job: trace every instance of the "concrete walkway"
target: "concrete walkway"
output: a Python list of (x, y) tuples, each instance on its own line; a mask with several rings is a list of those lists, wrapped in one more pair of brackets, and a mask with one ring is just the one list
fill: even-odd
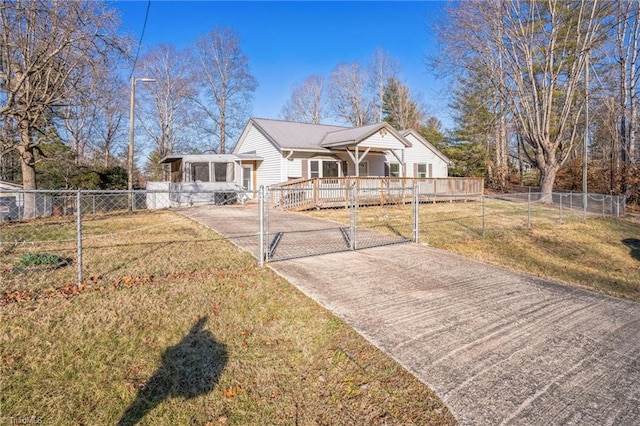
[[(270, 267), (306, 294), (347, 322), (362, 335), (413, 373), (439, 395), (461, 424), (493, 425), (502, 424), (535, 425), (640, 425), (640, 305), (573, 288), (517, 273), (416, 244), (402, 244), (270, 263)], [(239, 217), (237, 224), (251, 224), (251, 229), (234, 228), (237, 234), (257, 233), (255, 208), (245, 206), (189, 210), (187, 215), (223, 233), (220, 223), (228, 223), (229, 214)], [(270, 220), (292, 223), (300, 214), (273, 212)]]

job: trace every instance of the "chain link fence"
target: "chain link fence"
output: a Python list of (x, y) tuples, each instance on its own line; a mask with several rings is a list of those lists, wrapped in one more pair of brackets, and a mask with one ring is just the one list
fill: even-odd
[[(296, 201), (312, 198), (301, 189), (265, 188), (259, 193), (260, 207), (260, 229), (261, 241), (259, 245), (261, 251), (258, 258), (268, 262), (372, 247), (412, 241), (412, 227), (406, 227), (404, 219), (393, 212), (407, 203), (412, 203), (413, 193), (412, 189), (400, 188), (396, 190), (337, 185), (332, 188), (319, 188), (314, 193), (316, 199), (312, 203), (306, 202), (300, 203)], [(362, 216), (358, 213), (374, 205), (379, 207), (378, 214)], [(321, 214), (312, 215), (300, 213), (293, 215), (286, 206), (294, 205), (293, 210), (321, 212)]]
[[(0, 191), (0, 291), (4, 298), (32, 298), (55, 293), (75, 293), (79, 287), (131, 286), (150, 282), (159, 277), (202, 273), (214, 269), (230, 270), (235, 264), (246, 264), (246, 256), (226, 238), (212, 231), (207, 227), (187, 217), (184, 213), (199, 206), (226, 206), (249, 201), (253, 194), (242, 191), (183, 193), (148, 191), (13, 191)], [(228, 251), (227, 265), (213, 264), (211, 255), (213, 251)]]
[[(65, 287), (65, 291), (73, 292), (76, 286), (127, 286), (152, 281), (157, 277), (195, 273), (214, 269), (231, 270), (236, 263), (245, 265), (249, 258), (253, 264), (411, 241), (434, 242), (438, 239), (461, 241), (500, 236), (512, 231), (521, 232), (531, 227), (552, 226), (593, 216), (621, 216), (625, 214), (625, 197), (591, 194), (553, 193), (550, 197), (534, 192), (485, 196), (435, 195), (419, 188), (384, 189), (351, 187), (327, 188), (313, 204), (298, 212), (283, 208), (282, 199), (303, 196), (279, 189), (264, 189), (257, 194), (242, 191), (184, 192), (140, 191), (0, 191), (0, 292), (14, 292), (20, 298), (20, 292), (45, 293)], [(228, 251), (227, 265), (212, 264), (212, 251)]]

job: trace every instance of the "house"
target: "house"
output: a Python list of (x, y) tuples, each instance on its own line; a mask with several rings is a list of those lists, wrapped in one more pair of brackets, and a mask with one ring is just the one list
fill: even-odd
[(233, 151), (240, 159), (244, 188), (251, 191), (263, 185), (268, 186), (298, 179), (342, 177), (348, 176), (363, 177), (388, 177), (447, 178), (450, 160), (414, 130), (398, 131), (386, 122), (357, 128), (329, 125), (310, 124), (268, 119), (251, 118), (245, 127)]
[[(18, 220), (23, 217), (25, 200), (25, 194), (30, 191), (23, 191), (23, 186), (5, 181), (0, 181), (0, 221), (5, 220)], [(33, 194), (35, 206), (34, 216), (51, 216), (53, 213), (53, 206), (56, 199), (49, 194), (37, 192)]]
[(252, 198), (261, 186), (272, 188), (271, 202), (286, 208), (305, 209), (322, 205), (329, 206), (344, 204), (348, 197), (345, 188), (356, 185), (361, 189), (367, 188), (381, 194), (374, 202), (385, 202), (391, 198), (406, 199), (417, 185), (423, 194), (456, 196), (482, 193), (482, 179), (447, 178), (450, 160), (414, 130), (398, 131), (386, 122), (355, 128), (341, 126), (300, 123), (269, 119), (252, 118), (247, 123), (232, 153), (224, 155), (195, 155), (169, 156), (162, 159), (165, 174), (163, 182), (148, 182), (147, 191), (170, 193), (163, 203), (156, 194), (149, 193), (146, 204), (150, 209), (198, 203), (228, 204)]

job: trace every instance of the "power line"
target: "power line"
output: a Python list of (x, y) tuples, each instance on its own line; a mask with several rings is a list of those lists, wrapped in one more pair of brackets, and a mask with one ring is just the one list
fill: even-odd
[(152, 0), (148, 0), (145, 15), (144, 24), (143, 22), (143, 27), (139, 41), (132, 69), (129, 79), (130, 80), (133, 76), (134, 75), (139, 56), (140, 51), (142, 42), (145, 32), (148, 19), (151, 1)]

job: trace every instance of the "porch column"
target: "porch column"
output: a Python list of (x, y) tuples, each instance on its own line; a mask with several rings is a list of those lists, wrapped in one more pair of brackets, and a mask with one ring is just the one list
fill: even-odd
[(359, 165), (363, 159), (367, 156), (371, 149), (369, 146), (361, 157), (359, 154), (359, 149), (358, 145), (355, 145), (355, 155), (350, 152), (348, 148), (347, 147), (346, 151), (354, 163), (355, 167), (355, 176), (359, 178)]
[(401, 172), (402, 176), (400, 177), (406, 177), (406, 166), (404, 158), (405, 149), (402, 149), (400, 155), (394, 150), (393, 149), (389, 151), (393, 154), (393, 155), (399, 162), (402, 167), (401, 168)]

